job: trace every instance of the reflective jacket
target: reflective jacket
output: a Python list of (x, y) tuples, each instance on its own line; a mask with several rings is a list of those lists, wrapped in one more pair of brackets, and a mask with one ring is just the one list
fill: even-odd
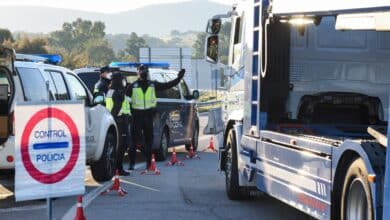
[(154, 83), (150, 82), (145, 93), (143, 90), (138, 84), (138, 83), (133, 84), (131, 102), (132, 100), (132, 108), (138, 110), (145, 110), (152, 109), (157, 107), (157, 102), (156, 91)]
[[(115, 90), (110, 89), (107, 93), (105, 103), (106, 101), (106, 108), (112, 113), (114, 117), (125, 115), (131, 115), (130, 105), (129, 101), (129, 97), (123, 95), (123, 98), (115, 99), (114, 96)], [(113, 112), (114, 106), (116, 104), (118, 104), (114, 102), (118, 100), (121, 100), (121, 105), (120, 109), (118, 113)], [(115, 114), (117, 115), (114, 115)]]

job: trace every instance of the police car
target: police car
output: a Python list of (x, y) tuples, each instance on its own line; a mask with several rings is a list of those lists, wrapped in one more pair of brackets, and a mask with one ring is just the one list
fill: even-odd
[[(199, 92), (195, 90), (191, 93), (185, 81), (183, 79), (178, 85), (170, 89), (159, 92), (157, 92), (157, 109), (154, 121), (154, 132), (153, 149), (156, 154), (156, 159), (162, 161), (166, 159), (168, 154), (168, 148), (184, 144), (188, 151), (192, 145), (194, 150), (198, 148), (199, 125), (199, 118), (196, 104), (196, 100), (199, 96)], [(165, 83), (172, 80), (177, 77), (177, 71), (169, 70), (169, 63), (143, 63), (121, 62), (114, 62), (109, 65), (116, 69), (126, 76), (128, 83), (134, 82), (137, 78), (136, 67), (142, 64), (148, 66), (151, 80)], [(85, 83), (92, 92), (94, 84), (99, 80), (99, 68), (83, 68), (74, 71)]]
[[(14, 54), (13, 50), (0, 46), (0, 169), (13, 169), (15, 166), (14, 156), (15, 142), (15, 128), (15, 117), (19, 117), (14, 114), (15, 103), (32, 102), (39, 104), (47, 103), (47, 101), (72, 101), (81, 100), (85, 102), (86, 150), (87, 163), (91, 165), (92, 176), (98, 181), (103, 181), (111, 179), (114, 174), (116, 159), (117, 139), (118, 141), (116, 124), (110, 113), (102, 105), (94, 105), (92, 102), (92, 95), (85, 85), (75, 73), (68, 69), (55, 65), (61, 62), (61, 57), (58, 55), (32, 55)], [(15, 63), (13, 57), (17, 57)]]

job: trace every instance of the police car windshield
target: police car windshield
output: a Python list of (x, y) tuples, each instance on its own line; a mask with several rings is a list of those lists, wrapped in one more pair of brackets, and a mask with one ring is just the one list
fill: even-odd
[[(152, 81), (156, 81), (164, 83), (165, 82), (170, 81), (176, 78), (177, 74), (177, 71), (161, 69), (149, 69), (150, 76)], [(132, 83), (138, 79), (138, 76), (135, 70), (131, 71), (127, 71), (124, 69), (120, 69), (124, 72), (122, 72), (126, 77), (128, 83)]]

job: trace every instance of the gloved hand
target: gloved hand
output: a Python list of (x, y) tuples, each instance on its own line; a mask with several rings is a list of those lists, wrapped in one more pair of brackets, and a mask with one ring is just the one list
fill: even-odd
[(184, 77), (185, 73), (185, 69), (181, 69), (178, 74), (178, 78), (182, 79)]

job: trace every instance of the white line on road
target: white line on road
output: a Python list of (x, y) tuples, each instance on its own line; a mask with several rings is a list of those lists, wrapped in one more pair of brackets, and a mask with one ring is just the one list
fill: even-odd
[[(106, 182), (97, 188), (83, 196), (83, 208), (89, 207), (88, 206), (91, 202), (99, 196), (99, 195), (110, 187), (112, 183), (112, 181), (108, 181)], [(72, 220), (74, 217), (76, 212), (77, 206), (77, 204), (75, 204), (66, 212), (62, 219), (63, 220)], [(138, 163), (140, 164), (136, 164), (134, 168), (136, 169), (140, 169), (140, 168), (145, 165), (142, 163)]]
[(140, 185), (132, 182), (128, 181), (122, 179), (122, 180), (119, 181), (127, 184), (136, 186), (142, 188), (150, 190), (157, 192), (160, 192), (160, 190), (159, 190), (145, 186)]
[(4, 209), (0, 209), (0, 213), (8, 213), (22, 211), (30, 211), (44, 209), (48, 206), (46, 204), (42, 204), (40, 205), (35, 205), (19, 207), (8, 208)]

